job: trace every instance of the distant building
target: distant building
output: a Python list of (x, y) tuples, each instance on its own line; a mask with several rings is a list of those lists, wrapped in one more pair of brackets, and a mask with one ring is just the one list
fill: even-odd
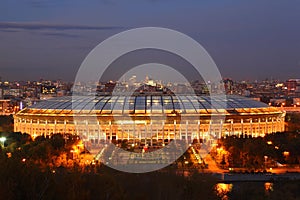
[(16, 101), (13, 101), (9, 99), (1, 99), (0, 102), (0, 115), (9, 115), (17, 113), (20, 109), (20, 102)]
[(296, 106), (300, 106), (300, 98), (293, 98), (293, 105)]
[(225, 79), (224, 82), (224, 88), (227, 94), (233, 94), (234, 90), (234, 85), (232, 80), (230, 79)]
[(10, 89), (4, 89), (3, 92), (3, 96), (12, 97), (21, 97), (22, 95), (21, 96), (21, 92), (22, 94), (21, 89), (14, 89), (8, 88)]
[(272, 106), (285, 106), (286, 104), (286, 99), (282, 98), (283, 99), (270, 99), (270, 102)]
[(287, 95), (289, 96), (300, 95), (300, 79), (289, 79), (286, 83), (287, 91)]
[(6, 115), (4, 114), (9, 113), (9, 110), (10, 100), (0, 100), (0, 111), (1, 115)]

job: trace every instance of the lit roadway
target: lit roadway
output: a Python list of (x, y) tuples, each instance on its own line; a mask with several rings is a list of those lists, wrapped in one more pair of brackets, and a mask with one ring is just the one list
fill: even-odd
[(266, 171), (277, 174), (279, 174), (288, 173), (286, 172), (300, 173), (300, 168), (298, 167), (294, 168), (284, 167), (279, 167), (277, 168), (272, 168)]
[[(196, 154), (199, 154), (198, 155), (198, 157), (202, 157), (204, 161), (208, 168), (207, 169), (203, 169), (199, 170), (202, 172), (209, 173), (224, 173), (228, 172), (228, 170), (224, 170), (219, 168), (216, 163), (212, 158), (210, 154), (206, 152), (208, 151), (207, 150), (203, 148), (199, 149), (197, 149), (198, 151), (198, 153), (197, 152), (197, 151), (193, 151), (192, 161), (196, 164), (198, 164), (198, 162), (196, 158), (197, 156)], [(196, 149), (193, 147), (192, 147), (192, 148)]]
[(204, 158), (205, 163), (208, 164), (208, 168), (207, 170), (206, 168), (207, 172), (216, 173), (223, 173), (228, 172), (228, 170), (224, 170), (219, 168), (216, 163), (212, 158), (210, 154), (206, 154), (208, 155)]
[[(220, 174), (229, 173), (229, 172), (230, 171), (219, 168), (215, 161), (207, 151), (206, 149), (196, 149), (195, 147), (191, 147), (192, 152), (191, 159), (190, 161), (194, 163), (196, 165), (194, 166), (199, 166), (199, 172), (210, 173), (216, 173)], [(120, 156), (114, 156), (116, 150), (119, 150), (118, 148), (116, 149), (115, 148), (111, 154), (111, 161), (124, 165), (128, 164), (128, 161), (132, 160), (133, 162), (133, 153), (131, 152), (126, 151), (118, 152)], [(289, 172), (300, 173), (300, 167), (288, 168), (290, 167), (280, 167), (276, 168), (271, 168), (266, 171), (273, 173), (274, 174), (283, 174)], [(201, 168), (199, 162), (200, 164), (203, 160), (206, 165), (207, 163), (207, 167), (208, 168), (204, 169)], [(103, 156), (101, 155), (97, 155), (99, 156), (97, 160), (101, 157)], [(164, 161), (166, 161), (165, 158)]]

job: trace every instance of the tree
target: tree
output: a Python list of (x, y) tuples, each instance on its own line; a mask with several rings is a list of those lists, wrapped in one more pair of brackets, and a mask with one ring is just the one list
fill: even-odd
[(225, 157), (225, 155), (223, 155), (222, 158), (222, 160), (220, 164), (222, 165), (222, 168), (224, 168), (226, 164)]

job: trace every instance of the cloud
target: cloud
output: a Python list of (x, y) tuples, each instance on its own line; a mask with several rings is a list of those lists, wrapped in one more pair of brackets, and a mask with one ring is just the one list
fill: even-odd
[(8, 29), (0, 29), (1, 32), (6, 32), (10, 33), (19, 32), (18, 30)]
[(62, 37), (66, 37), (75, 38), (82, 37), (82, 36), (74, 34), (67, 33), (61, 32), (41, 32), (42, 35), (47, 36)]
[(60, 5), (60, 3), (64, 2), (62, 1), (58, 1), (52, 0), (54, 1), (44, 0), (29, 0), (28, 3), (34, 7), (38, 7), (39, 8), (43, 7), (47, 7), (51, 6)]
[[(79, 0), (45, 0), (26, 0), (26, 4), (27, 3), (33, 7), (38, 8), (54, 7), (65, 6), (71, 6), (79, 2), (82, 2)], [(99, 3), (104, 4), (114, 4), (118, 1), (116, 0), (98, 0), (95, 2)]]
[(62, 24), (38, 23), (40, 22), (0, 22), (0, 30), (6, 29), (10, 30), (12, 29), (31, 30), (78, 30), (108, 30), (121, 29), (125, 27), (111, 26), (96, 26), (82, 25)]
[[(31, 34), (38, 34), (43, 36), (56, 37), (72, 38), (76, 38), (83, 37), (83, 35), (81, 34), (74, 34), (72, 30), (72, 32), (63, 30), (62, 31), (60, 30), (40, 30), (38, 31), (32, 30), (27, 31)], [(17, 29), (13, 28), (3, 29), (0, 28), (0, 33), (21, 33), (24, 31), (21, 29)]]

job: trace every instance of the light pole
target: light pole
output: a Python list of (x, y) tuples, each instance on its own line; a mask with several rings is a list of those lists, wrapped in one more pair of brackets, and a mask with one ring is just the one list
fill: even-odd
[(267, 162), (268, 156), (264, 156), (264, 161), (265, 159), (264, 165), (265, 163), (265, 168), (267, 168)]
[(6, 137), (0, 137), (0, 141), (2, 146), (4, 147), (4, 142), (6, 141)]

